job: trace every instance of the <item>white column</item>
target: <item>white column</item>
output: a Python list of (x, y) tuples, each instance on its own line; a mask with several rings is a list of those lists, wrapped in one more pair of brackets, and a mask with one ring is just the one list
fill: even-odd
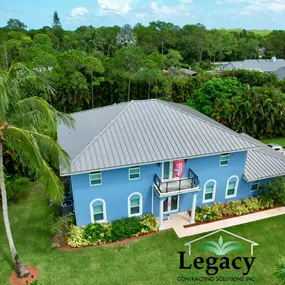
[(160, 201), (159, 216), (159, 230), (163, 230), (163, 204), (164, 200), (161, 199)]
[(197, 195), (199, 193), (194, 193), (193, 195), (192, 206), (191, 213), (190, 224), (194, 224), (195, 222), (195, 213), (196, 209)]

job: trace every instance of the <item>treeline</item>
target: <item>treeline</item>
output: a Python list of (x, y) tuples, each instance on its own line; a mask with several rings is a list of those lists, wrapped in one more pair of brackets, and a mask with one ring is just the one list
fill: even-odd
[[(201, 24), (180, 27), (173, 24), (158, 21), (152, 22), (146, 27), (138, 24), (133, 28), (128, 25), (96, 28), (91, 26), (82, 26), (74, 31), (67, 31), (62, 28), (57, 13), (55, 13), (52, 26), (36, 30), (27, 30), (25, 24), (16, 19), (10, 19), (5, 27), (0, 28), (1, 70), (8, 70), (13, 62), (21, 62), (30, 68), (47, 76), (54, 86), (55, 93), (40, 94), (59, 110), (69, 113), (133, 99), (160, 98), (180, 102), (186, 102), (197, 109), (239, 132), (243, 131), (256, 137), (267, 137), (285, 134), (283, 121), (285, 81), (278, 81), (274, 75), (251, 71), (230, 71), (219, 73), (206, 72), (217, 68), (216, 61), (228, 61), (259, 58), (269, 58), (274, 55), (278, 58), (285, 58), (285, 31), (257, 31), (214, 29), (209, 31)], [(198, 76), (188, 76), (187, 71), (198, 71)]]

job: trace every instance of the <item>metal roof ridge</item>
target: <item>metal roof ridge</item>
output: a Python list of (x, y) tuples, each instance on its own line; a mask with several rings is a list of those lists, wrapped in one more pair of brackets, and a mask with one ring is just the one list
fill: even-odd
[(96, 111), (100, 109), (115, 107), (115, 106), (124, 104), (128, 105), (127, 103), (131, 102), (130, 100), (129, 102), (125, 102), (115, 103), (110, 105), (100, 106), (102, 107), (93, 108), (85, 110), (77, 111), (78, 112), (69, 113), (69, 115), (74, 115), (78, 114), (92, 111)]
[(105, 128), (95, 136), (85, 148), (73, 159), (71, 164), (73, 165), (84, 153), (103, 133), (120, 117), (125, 111), (134, 101), (134, 100), (130, 101), (129, 101), (123, 109), (107, 124)]
[[(156, 99), (150, 99), (166, 105), (183, 113), (187, 115), (195, 118), (201, 121), (219, 129), (235, 136), (252, 144), (256, 146), (251, 148), (260, 148), (260, 146), (254, 143), (248, 139), (242, 136), (238, 133), (232, 130), (230, 131), (223, 128), (205, 120), (194, 115), (186, 112), (178, 108), (168, 104), (167, 101), (164, 101)], [(187, 106), (190, 108), (192, 107)], [(219, 121), (218, 123), (220, 124)], [(224, 127), (226, 127), (225, 125)]]

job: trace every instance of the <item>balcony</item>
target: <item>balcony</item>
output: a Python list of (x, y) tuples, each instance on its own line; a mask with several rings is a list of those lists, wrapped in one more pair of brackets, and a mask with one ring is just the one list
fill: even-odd
[(166, 196), (170, 196), (172, 193), (173, 195), (180, 194), (195, 191), (200, 188), (199, 187), (199, 180), (197, 175), (190, 169), (189, 169), (188, 173), (188, 177), (184, 178), (167, 181), (162, 182), (158, 176), (155, 173), (153, 186), (159, 196), (159, 197)]

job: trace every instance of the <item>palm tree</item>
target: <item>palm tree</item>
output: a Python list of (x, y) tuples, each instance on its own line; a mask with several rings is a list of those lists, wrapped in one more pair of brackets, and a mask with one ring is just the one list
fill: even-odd
[(275, 272), (272, 274), (277, 277), (281, 283), (279, 284), (285, 284), (285, 258), (282, 256), (281, 256), (276, 266)]
[(60, 121), (71, 126), (72, 124), (70, 117), (57, 111), (43, 99), (34, 95), (41, 93), (47, 93), (54, 92), (52, 87), (44, 77), (36, 72), (30, 70), (21, 64), (17, 63), (12, 65), (8, 71), (0, 71), (0, 183), (2, 199), (3, 214), (6, 233), (10, 249), (17, 274), (19, 278), (27, 276), (29, 272), (24, 266), (20, 260), (16, 250), (12, 236), (8, 215), (7, 197), (4, 176), (3, 153), (3, 146), (8, 147), (11, 151), (20, 155), (23, 166), (27, 168), (30, 173), (41, 180), (48, 196), (53, 200), (57, 202), (61, 201), (63, 193), (63, 187), (60, 180), (53, 171), (51, 167), (55, 167), (60, 159), (62, 163), (68, 167), (68, 157), (64, 150), (50, 137), (45, 134), (56, 130), (57, 123)]

